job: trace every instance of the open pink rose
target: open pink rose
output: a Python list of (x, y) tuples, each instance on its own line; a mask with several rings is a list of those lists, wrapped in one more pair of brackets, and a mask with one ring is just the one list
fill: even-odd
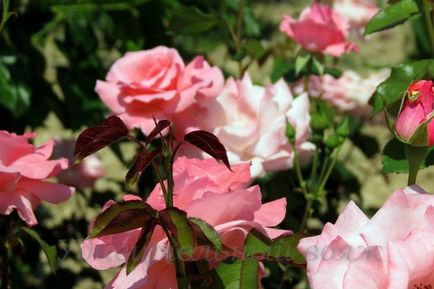
[(280, 30), (288, 35), (292, 39), (308, 51), (318, 53), (327, 54), (338, 57), (345, 53), (353, 51), (358, 51), (358, 47), (353, 43), (347, 41), (349, 29), (349, 25), (346, 19), (341, 16), (329, 6), (320, 4), (314, 1), (311, 7), (302, 11), (299, 20), (295, 20), (288, 15), (284, 15), (280, 26)]
[[(371, 108), (368, 103), (371, 97), (375, 91), (378, 85), (388, 77), (390, 73), (390, 69), (385, 69), (372, 73), (366, 77), (362, 77), (357, 73), (355, 71), (349, 70), (344, 71), (341, 77), (335, 79), (332, 75), (314, 76), (310, 77), (309, 90), (310, 96), (319, 97), (328, 102), (340, 110), (346, 112), (350, 112), (354, 115), (361, 116), (365, 116), (369, 115)], [(296, 90), (302, 90), (303, 83), (301, 81)]]
[(253, 85), (248, 73), (240, 80), (228, 79), (222, 92), (217, 98), (209, 101), (204, 107), (203, 117), (199, 121), (201, 128), (213, 132), (226, 147), (230, 163), (235, 164), (248, 161), (252, 161), (251, 173), (253, 177), (263, 176), (265, 172), (283, 170), (292, 168), (293, 162), (293, 150), (285, 134), (286, 124), (288, 120), (296, 130), (296, 145), (302, 159), (305, 163), (314, 149), (314, 145), (308, 142), (311, 133), (310, 128), (309, 100), (307, 95), (302, 95), (294, 99), (287, 85), (284, 80), (280, 80), (275, 84), (264, 87)]
[(153, 116), (157, 119), (167, 119), (171, 120), (178, 114), (182, 112), (200, 100), (217, 96), (220, 92), (224, 82), (222, 72), (216, 67), (212, 67), (200, 56), (195, 58), (186, 66), (176, 49), (160, 46), (149, 50), (130, 52), (115, 62), (108, 73), (105, 81), (97, 81), (96, 90), (103, 102), (131, 128), (139, 128), (147, 135), (154, 127)]
[[(411, 84), (408, 88), (403, 103), (401, 110), (396, 121), (395, 128), (398, 135), (405, 141), (419, 145), (426, 145), (430, 146), (434, 145), (434, 123), (432, 120), (434, 116), (434, 99), (433, 82), (430, 80), (421, 80)], [(412, 137), (418, 128), (425, 123), (426, 125), (427, 135), (427, 139), (412, 139)]]
[(33, 211), (39, 204), (43, 200), (56, 204), (64, 201), (70, 197), (74, 189), (64, 185), (52, 183), (45, 180), (46, 179), (55, 176), (63, 169), (67, 168), (67, 159), (49, 160), (53, 150), (54, 142), (52, 139), (40, 147), (35, 147), (28, 141), (36, 136), (32, 133), (27, 133), (23, 135), (18, 135), (1, 130), (0, 133), (0, 214), (9, 215), (13, 210), (17, 211), (19, 216), (29, 225), (36, 225), (37, 221)]
[(75, 140), (62, 139), (64, 140), (56, 141), (53, 153), (54, 157), (63, 157), (68, 159), (69, 164), (69, 168), (61, 172), (56, 176), (59, 182), (73, 187), (80, 188), (92, 187), (97, 179), (103, 177), (105, 173), (104, 168), (100, 160), (96, 155), (92, 155), (88, 156), (84, 159), (78, 164), (74, 164), (73, 156), (75, 145)]
[(351, 28), (356, 29), (362, 29), (369, 21), (379, 10), (375, 2), (371, 0), (335, 0), (333, 4), (334, 11), (337, 11), (340, 15), (345, 17), (349, 19)]
[[(206, 221), (216, 229), (226, 247), (231, 249), (226, 256), (237, 253), (241, 255), (245, 239), (250, 229), (255, 228), (273, 239), (290, 231), (270, 228), (279, 224), (284, 219), (286, 208), (286, 202), (284, 198), (264, 204), (261, 203), (261, 193), (258, 186), (246, 188), (251, 181), (248, 164), (241, 164), (232, 167), (233, 172), (228, 171), (224, 165), (217, 163), (214, 159), (200, 160), (181, 157), (176, 160), (174, 167), (174, 206), (186, 211), (189, 217), (197, 217)], [(177, 288), (175, 267), (170, 258), (170, 251), (169, 242), (159, 226), (154, 232), (142, 262), (127, 276), (125, 266), (108, 285), (106, 289), (160, 289)], [(120, 233), (93, 239), (87, 239), (81, 244), (83, 258), (93, 267), (100, 270), (122, 265), (127, 259), (139, 234), (138, 229), (124, 233)], [(163, 209), (165, 206), (160, 186), (157, 185), (146, 202), (156, 209)], [(213, 259), (216, 255), (204, 255), (205, 251), (198, 251), (195, 256), (202, 257), (207, 257), (209, 261), (218, 261)], [(104, 208), (108, 208), (113, 203), (109, 201)], [(138, 198), (133, 196), (126, 196), (127, 199)]]
[(329, 223), (324, 226), (321, 235), (302, 239), (298, 247), (307, 259), (307, 268), (309, 280), (312, 289), (335, 288), (351, 289), (355, 288), (372, 289), (393, 289), (434, 288), (434, 196), (425, 192), (419, 187), (415, 185), (394, 192), (378, 212), (370, 220), (353, 202), (349, 203), (334, 225)]

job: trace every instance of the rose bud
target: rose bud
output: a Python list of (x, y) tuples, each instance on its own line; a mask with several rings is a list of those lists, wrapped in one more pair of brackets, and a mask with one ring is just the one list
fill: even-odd
[(415, 146), (430, 146), (434, 145), (434, 124), (432, 121), (433, 117), (434, 103), (433, 82), (430, 80), (421, 80), (410, 84), (405, 95), (395, 126), (395, 131), (402, 141)]

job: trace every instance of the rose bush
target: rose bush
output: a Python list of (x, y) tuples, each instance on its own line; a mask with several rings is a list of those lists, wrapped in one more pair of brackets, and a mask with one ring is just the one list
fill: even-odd
[(253, 84), (247, 73), (241, 80), (228, 79), (222, 92), (218, 97), (209, 101), (203, 106), (205, 111), (201, 114), (200, 127), (214, 133), (225, 146), (228, 151), (229, 161), (233, 164), (248, 161), (252, 161), (251, 172), (253, 177), (263, 176), (266, 172), (283, 170), (292, 168), (294, 152), (289, 141), (285, 135), (286, 126), (288, 121), (296, 130), (295, 144), (303, 163), (307, 162), (311, 153), (314, 149), (314, 145), (308, 141), (311, 134), (310, 126), (309, 99), (306, 93), (295, 98), (293, 97), (288, 86), (283, 79), (274, 84), (264, 87)]
[(306, 256), (309, 281), (312, 289), (327, 288), (405, 289), (410, 288), (430, 288), (434, 286), (433, 270), (432, 265), (434, 261), (434, 229), (433, 225), (434, 203), (434, 197), (415, 185), (394, 192), (374, 216), (370, 220), (357, 206), (354, 202), (350, 202), (334, 224), (326, 223), (320, 235), (307, 238), (301, 240), (298, 248)]
[(358, 51), (357, 45), (348, 41), (347, 38), (349, 31), (349, 24), (346, 18), (342, 17), (328, 5), (319, 4), (315, 0), (310, 7), (302, 11), (298, 21), (285, 14), (280, 25), (281, 32), (285, 33), (292, 39), (299, 44), (306, 50), (312, 52), (326, 54), (338, 57), (345, 53), (354, 52)]
[[(281, 223), (285, 215), (286, 205), (285, 197), (262, 205), (259, 186), (247, 187), (251, 180), (249, 172), (249, 164), (240, 164), (233, 167), (233, 172), (229, 171), (224, 165), (217, 163), (214, 159), (202, 160), (179, 157), (174, 164), (174, 205), (187, 212), (188, 216), (200, 218), (212, 225), (219, 234), (223, 244), (226, 248), (225, 257), (242, 254), (245, 239), (250, 229), (254, 228), (271, 238), (275, 238), (290, 231), (271, 228)], [(157, 227), (147, 248), (144, 258), (140, 263), (131, 273), (127, 275), (125, 265), (106, 288), (177, 288), (175, 267), (170, 258), (171, 249), (161, 227)], [(139, 234), (139, 229), (128, 232), (110, 235), (92, 239), (86, 239), (81, 246), (83, 258), (93, 267), (100, 270), (115, 267), (124, 264), (131, 252)], [(158, 184), (150, 195), (146, 202), (155, 209), (163, 209), (165, 205), (161, 188)], [(215, 254), (203, 256), (204, 252), (196, 252), (196, 256), (201, 256), (213, 260)], [(141, 199), (136, 196), (127, 195), (124, 199)], [(114, 202), (110, 201), (103, 208), (108, 209)]]
[[(119, 116), (129, 128), (139, 128), (147, 135), (154, 126), (154, 119), (172, 119), (197, 102), (209, 98), (216, 97), (220, 92), (224, 82), (222, 73), (219, 68), (210, 66), (201, 56), (194, 58), (189, 64), (185, 65), (177, 50), (163, 46), (159, 46), (149, 50), (129, 52), (113, 64), (106, 77), (106, 81), (97, 80), (96, 91), (101, 99), (113, 113)], [(178, 130), (183, 131), (180, 126)]]
[(19, 135), (2, 130), (0, 133), (0, 214), (10, 215), (15, 209), (22, 220), (23, 220), (30, 226), (37, 224), (37, 219), (33, 211), (39, 204), (42, 200), (56, 204), (64, 201), (68, 199), (75, 190), (62, 184), (58, 184), (47, 181), (47, 179), (55, 176), (68, 167), (67, 159), (50, 160), (54, 145), (54, 140), (50, 140), (37, 148), (28, 142), (37, 135), (33, 133), (27, 133)]

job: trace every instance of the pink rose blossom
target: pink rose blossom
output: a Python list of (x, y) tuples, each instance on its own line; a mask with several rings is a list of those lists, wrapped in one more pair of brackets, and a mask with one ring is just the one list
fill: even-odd
[(292, 39), (308, 51), (318, 53), (327, 54), (338, 57), (345, 53), (348, 53), (353, 51), (357, 52), (358, 48), (355, 44), (347, 41), (347, 37), (349, 32), (349, 25), (346, 19), (342, 17), (328, 5), (318, 4), (315, 0), (311, 7), (302, 11), (299, 20), (295, 20), (288, 15), (284, 15), (280, 26), (280, 30), (288, 35)]
[(235, 164), (248, 161), (252, 161), (251, 173), (253, 177), (263, 176), (265, 172), (283, 170), (292, 168), (293, 162), (293, 150), (285, 134), (286, 124), (288, 120), (296, 130), (296, 146), (304, 163), (308, 161), (310, 154), (314, 149), (314, 145), (308, 142), (311, 134), (310, 126), (309, 101), (307, 95), (302, 95), (294, 99), (285, 81), (280, 79), (276, 84), (265, 87), (254, 85), (247, 73), (241, 80), (228, 79), (222, 92), (217, 98), (210, 101), (205, 105), (205, 111), (201, 120), (201, 128), (213, 132), (226, 147), (230, 163)]
[(96, 90), (103, 102), (131, 128), (139, 128), (147, 135), (154, 127), (153, 116), (157, 119), (167, 119), (171, 120), (177, 115), (199, 101), (208, 98), (216, 97), (221, 91), (224, 81), (222, 73), (219, 68), (210, 66), (201, 56), (195, 58), (186, 66), (176, 49), (160, 46), (149, 50), (133, 52), (129, 52), (115, 62), (108, 73), (105, 81), (97, 81)]
[[(384, 69), (371, 74), (365, 78), (362, 77), (354, 71), (350, 70), (344, 71), (341, 77), (335, 79), (332, 75), (316, 76), (312, 76), (309, 85), (309, 92), (311, 96), (320, 97), (342, 111), (346, 112), (347, 111), (359, 116), (366, 116), (370, 113), (371, 109), (368, 103), (371, 97), (374, 93), (378, 85), (388, 77), (390, 73), (390, 69)], [(302, 89), (303, 84), (298, 84), (296, 91)]]
[(427, 130), (427, 140), (420, 140), (430, 146), (434, 145), (434, 122), (432, 121), (434, 109), (434, 93), (433, 82), (430, 80), (421, 80), (413, 83), (408, 87), (402, 107), (397, 119), (395, 126), (397, 134), (405, 141), (411, 141), (411, 138), (417, 129), (424, 123), (428, 121)]
[(57, 141), (56, 143), (53, 154), (56, 157), (63, 157), (68, 159), (69, 163), (69, 168), (61, 172), (56, 176), (59, 182), (73, 187), (80, 188), (92, 187), (97, 179), (103, 177), (105, 173), (104, 168), (100, 160), (96, 155), (92, 155), (88, 156), (84, 159), (78, 164), (74, 164), (73, 156), (75, 145), (75, 140), (65, 140)]
[(37, 135), (33, 133), (27, 133), (23, 135), (18, 135), (1, 130), (0, 133), (0, 214), (9, 215), (12, 211), (16, 210), (21, 219), (31, 226), (37, 224), (37, 221), (33, 211), (39, 204), (43, 200), (56, 204), (67, 200), (73, 192), (73, 188), (64, 185), (52, 183), (45, 180), (45, 179), (56, 176), (61, 170), (67, 168), (67, 159), (49, 160), (53, 150), (54, 141), (50, 140), (45, 144), (37, 148), (28, 142)]
[(423, 191), (420, 187), (414, 185), (401, 190), (395, 191), (378, 212), (370, 220), (353, 202), (349, 203), (334, 225), (329, 223), (324, 226), (321, 235), (302, 239), (298, 247), (307, 260), (307, 270), (310, 284), (312, 289), (334, 288), (392, 289), (434, 288), (434, 276), (433, 272), (434, 256), (434, 196)]
[[(289, 231), (270, 228), (279, 224), (284, 219), (286, 208), (286, 200), (282, 198), (265, 204), (261, 204), (261, 193), (258, 186), (246, 188), (251, 181), (249, 173), (249, 164), (240, 164), (232, 167), (233, 172), (228, 171), (224, 165), (218, 163), (213, 159), (202, 160), (179, 157), (174, 164), (174, 206), (186, 211), (189, 217), (197, 217), (206, 221), (216, 229), (226, 247), (231, 249), (226, 256), (242, 252), (245, 239), (250, 229), (255, 228), (271, 238), (290, 233)], [(158, 225), (154, 232), (144, 257), (140, 264), (127, 276), (125, 266), (108, 285), (106, 289), (160, 289), (177, 288), (175, 267), (170, 258), (171, 253), (169, 242)], [(127, 232), (91, 239), (87, 239), (81, 244), (83, 258), (93, 267), (100, 270), (119, 266), (125, 263), (138, 237), (139, 229)], [(161, 188), (157, 185), (146, 202), (156, 209), (165, 209)], [(195, 258), (206, 258), (210, 261), (217, 261), (213, 258), (218, 256), (206, 254), (206, 250), (198, 250)], [(127, 195), (125, 199), (137, 199), (136, 196)], [(108, 208), (113, 202), (108, 202), (104, 208)]]
[(375, 2), (371, 0), (335, 0), (333, 6), (334, 10), (342, 16), (349, 19), (351, 28), (356, 29), (362, 29), (369, 21), (379, 10)]

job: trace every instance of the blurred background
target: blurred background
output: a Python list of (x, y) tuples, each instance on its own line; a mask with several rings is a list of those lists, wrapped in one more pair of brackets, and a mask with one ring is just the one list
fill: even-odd
[[(209, 62), (222, 68), (226, 76), (239, 77), (237, 60), (249, 64), (248, 71), (255, 83), (266, 84), (283, 77), (290, 83), (296, 80), (289, 59), (295, 55), (296, 47), (278, 29), (282, 14), (297, 15), (310, 1), (248, 0), (244, 8), (243, 27), (244, 49), (238, 52), (232, 40), (231, 29), (236, 23), (239, 5), (236, 0), (58, 0), (12, 0), (10, 10), (13, 14), (2, 31), (0, 41), (0, 129), (18, 133), (31, 130), (38, 133), (37, 142), (41, 143), (52, 137), (59, 139), (73, 139), (85, 128), (101, 122), (109, 112), (94, 91), (96, 79), (103, 79), (112, 63), (126, 52), (163, 45), (178, 48), (186, 63), (197, 54), (205, 55)], [(14, 288), (67, 288), (86, 289), (101, 288), (114, 275), (114, 271), (99, 272), (92, 269), (81, 259), (79, 243), (87, 234), (88, 221), (95, 216), (107, 200), (120, 198), (124, 192), (123, 185), (124, 176), (134, 154), (134, 147), (125, 142), (102, 151), (98, 156), (103, 164), (105, 175), (94, 183), (86, 184), (67, 202), (59, 206), (42, 205), (37, 212), (39, 223), (36, 229), (48, 243), (59, 245), (59, 267), (56, 275), (51, 274), (45, 258), (34, 241), (29, 240), (14, 253), (22, 258), (14, 258), (12, 266)], [(368, 212), (373, 212), (395, 188), (404, 186), (407, 175), (382, 175), (380, 151), (390, 137), (381, 117), (353, 121), (358, 126), (350, 141), (345, 144), (340, 161), (328, 185), (329, 210), (317, 222), (333, 221), (345, 200), (354, 199)], [(344, 56), (335, 68), (356, 70), (362, 75), (412, 59), (423, 58), (426, 52), (426, 45), (418, 39), (422, 32), (417, 19), (394, 29), (363, 38), (360, 33), (353, 33), (352, 39), (361, 46), (360, 54)], [(283, 195), (288, 198), (288, 215), (282, 226), (289, 229), (296, 228), (303, 212), (303, 196), (293, 189), (293, 183), (286, 172), (268, 175), (259, 181), (264, 193), (264, 199), (271, 200)], [(274, 274), (264, 280), (265, 288), (281, 288), (282, 273), (278, 268), (270, 267)], [(288, 287), (303, 283), (303, 276), (296, 270), (285, 273)], [(148, 192), (154, 185), (153, 176), (149, 174), (142, 177), (138, 191)], [(423, 170), (420, 176), (422, 186), (431, 180), (434, 174)], [(386, 4), (380, 1), (379, 6)]]

